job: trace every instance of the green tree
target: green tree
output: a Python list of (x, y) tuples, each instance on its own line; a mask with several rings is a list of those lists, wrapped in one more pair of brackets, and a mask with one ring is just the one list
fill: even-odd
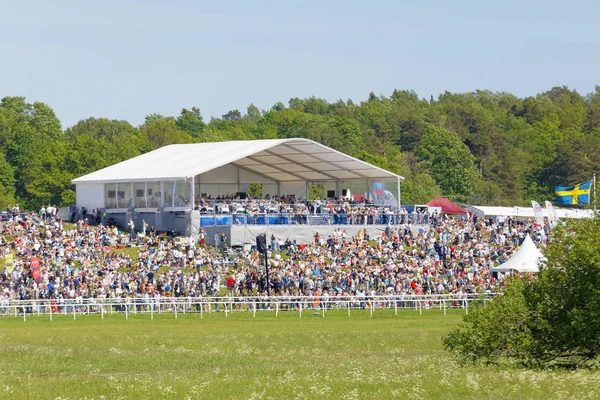
[(586, 125), (585, 129), (586, 133), (600, 132), (600, 86), (596, 85), (594, 93), (587, 96), (587, 100), (588, 108), (587, 112)]
[(309, 187), (309, 196), (308, 200), (311, 201), (315, 200), (318, 197), (322, 198), (324, 194), (325, 190), (325, 185), (323, 184), (310, 184)]
[(162, 114), (154, 113), (153, 113), (146, 116), (144, 124), (146, 124), (147, 125), (160, 120), (175, 120), (175, 118), (171, 116), (163, 116)]
[(199, 109), (193, 106), (191, 110), (189, 110), (184, 108), (179, 115), (176, 120), (176, 125), (183, 131), (189, 135), (196, 140), (202, 139), (202, 134), (206, 127)]
[(444, 194), (454, 201), (466, 202), (479, 178), (477, 170), (474, 163), (475, 159), (465, 144), (463, 144), (457, 134), (442, 128), (434, 127), (429, 127), (422, 140), (416, 154), (423, 160), (427, 162), (432, 173)]
[(63, 165), (65, 153), (65, 147), (60, 122), (50, 107), (43, 103), (37, 102), (31, 104), (26, 102), (24, 97), (4, 97), (0, 103), (0, 140), (5, 147), (5, 158), (14, 171), (15, 187), (15, 197), (24, 209), (35, 209), (41, 204), (53, 203), (59, 205), (62, 191), (70, 187), (69, 176), (65, 173)]
[(4, 154), (0, 151), (0, 208), (5, 209), (6, 207), (15, 203), (15, 182), (14, 171), (11, 165), (7, 162)]
[(503, 295), (497, 297), (485, 306), (479, 305), (469, 308), (469, 314), (465, 316), (459, 327), (443, 338), (444, 347), (458, 355), (462, 361), (492, 363), (507, 359), (515, 359), (521, 362), (528, 361), (532, 348), (531, 322), (527, 303), (524, 294), (524, 286), (531, 282), (513, 279), (507, 283)]
[(188, 134), (179, 128), (174, 120), (165, 120), (158, 120), (149, 124), (142, 125), (140, 128), (140, 136), (143, 141), (142, 152), (151, 151), (170, 144), (191, 143), (193, 142), (193, 138)]
[(600, 216), (592, 219), (572, 220), (568, 226), (558, 226), (553, 232), (553, 239), (545, 252), (546, 260), (541, 266), (537, 279), (514, 278), (506, 288), (503, 295), (493, 300), (489, 305), (472, 308), (459, 327), (444, 338), (444, 346), (467, 360), (490, 362), (509, 360), (535, 365), (550, 366), (554, 365), (587, 366), (596, 364), (600, 353), (600, 247), (597, 242), (600, 235)]
[(65, 167), (70, 175), (74, 178), (120, 162), (139, 155), (144, 142), (140, 137), (138, 130), (125, 121), (89, 118), (79, 122), (65, 131), (65, 140), (68, 148), (65, 163)]
[(253, 198), (257, 198), (261, 196), (262, 194), (262, 184), (250, 184), (248, 188), (248, 190), (247, 195)]
[(338, 149), (350, 155), (356, 156), (358, 154), (363, 150), (363, 143), (359, 124), (355, 121), (345, 117), (334, 119), (333, 125), (338, 131), (341, 138), (340, 148)]
[(238, 120), (242, 118), (240, 111), (236, 109), (237, 110), (232, 110), (223, 115), (222, 118), (224, 120)]
[(254, 119), (256, 118), (260, 118), (261, 114), (260, 110), (252, 103), (247, 107), (247, 111), (246, 115), (250, 118)]

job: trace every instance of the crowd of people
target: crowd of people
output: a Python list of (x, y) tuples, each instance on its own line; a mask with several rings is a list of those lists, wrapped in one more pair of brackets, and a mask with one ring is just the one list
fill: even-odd
[(490, 268), (508, 259), (529, 232), (541, 244), (548, 240), (546, 229), (531, 221), (506, 218), (482, 219), (460, 219), (434, 214), (427, 229), (414, 230), (409, 223), (388, 224), (383, 231), (367, 226), (351, 237), (340, 226), (325, 238), (316, 233), (312, 243), (299, 243), (293, 238), (270, 237), (268, 255), (270, 277), (268, 281), (261, 254), (254, 249), (247, 251), (215, 246), (201, 246), (205, 238), (174, 238), (150, 230), (147, 234), (126, 232), (114, 226), (93, 225), (87, 220), (81, 220), (75, 224), (67, 224), (51, 213), (15, 214), (7, 221), (2, 222), (0, 242), (4, 264), (0, 269), (0, 306), (10, 300), (47, 299), (132, 298), (234, 296), (266, 296), (268, 287), (271, 296), (298, 296), (302, 295), (347, 296), (389, 295), (393, 296), (498, 292), (503, 284), (504, 276), (491, 273)]
[(340, 200), (334, 199), (322, 200), (318, 197), (311, 202), (296, 199), (285, 196), (279, 198), (241, 199), (199, 199), (195, 208), (203, 214), (229, 214), (233, 215), (232, 223), (265, 224), (269, 215), (276, 214), (278, 218), (274, 219), (268, 224), (296, 224), (303, 225), (311, 223), (311, 216), (317, 217), (317, 223), (340, 225), (362, 225), (408, 223), (422, 224), (428, 222), (427, 208), (420, 209), (414, 207), (410, 213), (404, 207), (396, 211), (395, 206), (376, 204), (371, 200)]

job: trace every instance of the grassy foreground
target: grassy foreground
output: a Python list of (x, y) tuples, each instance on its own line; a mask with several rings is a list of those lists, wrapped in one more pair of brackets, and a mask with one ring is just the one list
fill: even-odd
[(600, 398), (600, 374), (596, 371), (534, 371), (477, 366), (460, 366), (442, 349), (440, 337), (458, 323), (462, 313), (454, 312), (444, 317), (441, 312), (429, 310), (420, 316), (414, 311), (391, 312), (378, 310), (373, 318), (367, 312), (354, 311), (350, 318), (343, 312), (330, 311), (324, 319), (308, 312), (300, 319), (296, 313), (281, 313), (277, 319), (273, 312), (259, 313), (254, 320), (251, 313), (218, 314), (184, 315), (162, 314), (151, 321), (148, 315), (133, 315), (126, 321), (123, 315), (79, 316), (75, 322), (72, 317), (55, 316), (52, 323), (45, 317), (29, 317), (25, 323), (22, 318), (0, 317), (0, 398), (13, 399), (130, 399), (180, 399), (271, 398), (275, 399), (456, 398)]

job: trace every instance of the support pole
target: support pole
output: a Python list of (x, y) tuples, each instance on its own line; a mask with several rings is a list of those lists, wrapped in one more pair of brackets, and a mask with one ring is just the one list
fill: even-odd
[(596, 194), (596, 175), (594, 172), (593, 179), (593, 203), (594, 211), (596, 208), (597, 199)]
[[(192, 203), (191, 201), (192, 206), (192, 210), (196, 209), (195, 208), (195, 176), (192, 176), (191, 181), (191, 193)], [(239, 192), (239, 189), (238, 190)]]
[(50, 305), (50, 315), (49, 313), (50, 317), (50, 322), (52, 322), (52, 305)]
[[(269, 274), (268, 255), (268, 251), (265, 245), (264, 258), (265, 262), (266, 280), (267, 295), (270, 299), (270, 279)], [(268, 218), (268, 214), (266, 214), (265, 218)]]
[(397, 198), (398, 203), (398, 207), (397, 214), (401, 213), (400, 212), (401, 206), (401, 181), (399, 176), (397, 179), (397, 190), (398, 200)]

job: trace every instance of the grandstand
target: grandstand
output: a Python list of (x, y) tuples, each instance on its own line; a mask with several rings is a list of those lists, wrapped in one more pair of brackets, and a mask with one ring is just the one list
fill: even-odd
[[(143, 221), (157, 230), (179, 232), (188, 236), (197, 234), (203, 226), (210, 238), (215, 231), (223, 231), (233, 243), (242, 244), (249, 237), (270, 228), (283, 232), (292, 229), (311, 237), (318, 228), (325, 234), (333, 222), (333, 214), (323, 206), (308, 202), (310, 185), (319, 184), (324, 186), (323, 200), (341, 202), (345, 190), (361, 194), (362, 205), (381, 206), (375, 216), (365, 209), (359, 211), (371, 225), (384, 225), (390, 220), (384, 214), (400, 210), (401, 199), (400, 184), (403, 177), (307, 139), (294, 138), (267, 140), (240, 141), (170, 145), (94, 172), (74, 180), (78, 208), (102, 210), (105, 217), (124, 227), (130, 219), (139, 227)], [(262, 200), (249, 205), (247, 194), (251, 184), (262, 184)], [(341, 225), (348, 220), (340, 218), (336, 222)]]

